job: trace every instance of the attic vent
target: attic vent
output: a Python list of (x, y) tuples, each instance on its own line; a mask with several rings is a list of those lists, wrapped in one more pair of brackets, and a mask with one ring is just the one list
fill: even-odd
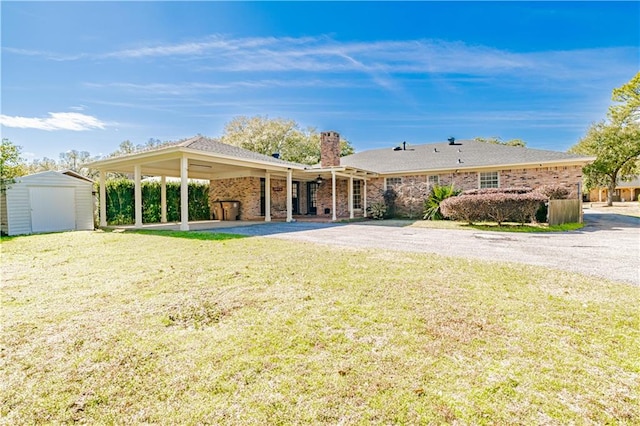
[(280, 153), (273, 153), (272, 156), (273, 158), (278, 159), (280, 158)]
[(402, 151), (402, 147), (398, 146), (394, 148), (393, 151)]
[(457, 164), (461, 164), (464, 162), (460, 159), (458, 159), (457, 162)]
[(438, 151), (437, 148), (434, 148), (433, 151), (435, 153), (439, 152)]
[(448, 139), (449, 145), (454, 145), (455, 143), (455, 138), (453, 137), (449, 137)]

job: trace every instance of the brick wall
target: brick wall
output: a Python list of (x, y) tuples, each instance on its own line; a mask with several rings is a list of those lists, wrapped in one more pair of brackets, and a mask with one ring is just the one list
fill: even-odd
[[(265, 217), (260, 215), (260, 177), (244, 177), (242, 178), (218, 179), (210, 181), (210, 188), (209, 199), (211, 204), (216, 201), (233, 200), (240, 201), (240, 220), (261, 220)], [(286, 218), (286, 204), (287, 192), (286, 179), (279, 179), (271, 178), (271, 215), (273, 219)], [(331, 181), (326, 179), (318, 189), (318, 216), (331, 217), (331, 213), (324, 215), (324, 207), (332, 209), (331, 196)], [(347, 197), (348, 181), (338, 179), (337, 184), (337, 203), (339, 216), (348, 216), (348, 201)], [(308, 204), (307, 183), (299, 180), (299, 194), (298, 198), (300, 215), (308, 214)]]
[(240, 202), (240, 220), (252, 220), (260, 217), (260, 178), (254, 177), (242, 177), (240, 178), (218, 179), (210, 180), (210, 187), (209, 198), (211, 206), (216, 201), (234, 200)]
[[(569, 187), (572, 191), (570, 197), (574, 199), (577, 195), (577, 186), (582, 180), (582, 166), (559, 166), (557, 167), (546, 167), (523, 169), (505, 169), (499, 171), (500, 187), (527, 187), (534, 188), (544, 185), (557, 184)], [(478, 172), (463, 172), (461, 173), (448, 173), (438, 174), (440, 185), (449, 185), (453, 183), (457, 189), (467, 190), (479, 188)], [(373, 178), (367, 182), (367, 200), (369, 205), (379, 201), (383, 201), (384, 184), (385, 178)], [(421, 182), (426, 182), (429, 175), (410, 175), (402, 177), (404, 182), (410, 181)], [(401, 207), (397, 214), (404, 215)]]

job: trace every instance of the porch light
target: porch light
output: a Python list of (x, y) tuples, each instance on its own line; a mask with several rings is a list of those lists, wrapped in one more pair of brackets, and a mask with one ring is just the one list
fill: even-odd
[(315, 182), (319, 185), (322, 184), (323, 180), (321, 176), (319, 175), (316, 180)]

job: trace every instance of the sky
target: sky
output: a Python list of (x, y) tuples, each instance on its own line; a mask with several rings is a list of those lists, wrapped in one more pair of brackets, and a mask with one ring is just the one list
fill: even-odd
[(177, 140), (200, 134), (220, 138), (227, 122), (240, 115), (292, 119), (304, 127), (337, 131), (359, 151), (407, 144), (418, 144), (479, 137), (522, 138), (530, 148), (565, 151), (584, 136), (590, 124), (605, 118), (613, 89), (629, 81), (640, 68), (640, 2), (107, 2), (1, 2), (1, 101), (0, 120), (2, 136), (21, 146), (25, 160), (47, 157), (55, 159), (68, 150), (88, 151), (93, 156), (109, 155), (125, 140), (141, 145), (150, 139)]

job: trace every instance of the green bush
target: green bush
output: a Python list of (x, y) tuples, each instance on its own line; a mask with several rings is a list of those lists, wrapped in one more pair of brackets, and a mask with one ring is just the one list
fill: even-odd
[[(107, 224), (112, 225), (134, 224), (134, 214), (135, 207), (134, 202), (134, 182), (128, 179), (115, 179), (106, 182), (106, 192)], [(158, 223), (161, 219), (161, 182), (142, 182), (141, 186), (142, 198), (142, 223)], [(189, 220), (210, 220), (209, 195), (209, 184), (189, 183), (188, 187), (189, 207)], [(180, 222), (180, 182), (166, 182), (167, 210), (167, 222)]]
[(396, 213), (396, 201), (398, 197), (397, 192), (393, 188), (389, 188), (383, 192), (383, 197), (386, 208), (384, 218), (391, 218), (395, 217)]
[(444, 217), (440, 209), (440, 203), (447, 198), (460, 194), (461, 190), (455, 189), (453, 185), (442, 186), (438, 185), (434, 185), (431, 189), (430, 194), (424, 202), (423, 218), (429, 220), (442, 220)]
[(374, 219), (379, 220), (384, 219), (387, 211), (387, 207), (385, 203), (383, 202), (376, 202), (374, 203), (368, 207), (368, 212), (370, 216)]

